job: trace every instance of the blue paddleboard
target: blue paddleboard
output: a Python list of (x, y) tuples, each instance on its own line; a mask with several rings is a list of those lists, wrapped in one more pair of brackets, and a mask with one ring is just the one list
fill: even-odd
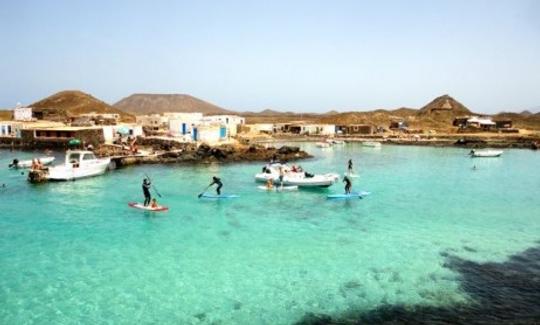
[(240, 197), (238, 195), (230, 194), (225, 194), (217, 195), (205, 193), (201, 196), (201, 198), (212, 199), (227, 199), (236, 198)]
[(367, 192), (364, 191), (360, 192), (353, 192), (349, 194), (333, 194), (327, 195), (327, 198), (330, 199), (353, 199), (362, 198), (370, 194), (370, 192)]

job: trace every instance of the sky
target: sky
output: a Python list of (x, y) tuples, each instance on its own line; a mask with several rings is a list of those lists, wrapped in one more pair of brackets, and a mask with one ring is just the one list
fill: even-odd
[(0, 0), (0, 107), (10, 108), (18, 102), (29, 104), (59, 91), (69, 89), (81, 90), (112, 104), (133, 93), (179, 93), (190, 94), (223, 107), (240, 111), (270, 109), (310, 112), (365, 110), (381, 108), (421, 107), (437, 96), (449, 94), (476, 112), (520, 111), (524, 109), (540, 110), (540, 1), (479, 1), (384, 1), (101, 1), (51, 1)]

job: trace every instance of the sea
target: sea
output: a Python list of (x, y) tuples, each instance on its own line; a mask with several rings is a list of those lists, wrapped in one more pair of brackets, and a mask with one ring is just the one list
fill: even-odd
[[(0, 151), (0, 324), (338, 324), (399, 322), (420, 323), (446, 322), (459, 323), (540, 322), (540, 152), (507, 148), (500, 158), (469, 158), (467, 149), (383, 145), (380, 149), (348, 144), (323, 149), (309, 143), (296, 144), (315, 157), (297, 163), (310, 173), (344, 173), (350, 158), (359, 177), (353, 179), (353, 190), (371, 192), (366, 198), (346, 200), (328, 200), (326, 195), (344, 192), (342, 180), (328, 188), (275, 193), (258, 190), (254, 177), (265, 163), (142, 165), (113, 170), (102, 176), (67, 182), (31, 184), (26, 181), (26, 171), (7, 169), (11, 160), (44, 156), (40, 151)], [(143, 200), (141, 185), (146, 174), (151, 178), (158, 203), (169, 207), (169, 212), (146, 212), (128, 207), (128, 202)], [(230, 200), (209, 200), (197, 198), (211, 182), (212, 176), (219, 176), (224, 184), (222, 192), (240, 196)], [(57, 163), (63, 162), (63, 153), (57, 152)]]

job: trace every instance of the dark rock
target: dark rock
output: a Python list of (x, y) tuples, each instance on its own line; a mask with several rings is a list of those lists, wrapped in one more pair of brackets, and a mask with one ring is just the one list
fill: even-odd
[(300, 149), (299, 147), (283, 146), (278, 150), (279, 155), (280, 154), (288, 154), (297, 153), (301, 150)]

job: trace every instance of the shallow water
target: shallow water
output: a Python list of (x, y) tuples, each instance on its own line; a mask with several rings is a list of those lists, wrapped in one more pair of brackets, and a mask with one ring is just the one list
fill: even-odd
[[(325, 195), (343, 191), (341, 183), (327, 189), (280, 193), (258, 192), (252, 176), (261, 169), (261, 164), (243, 164), (192, 166), (140, 166), (113, 171), (104, 176), (72, 182), (31, 185), (18, 172), (0, 168), (0, 180), (8, 186), (0, 191), (0, 323), (158, 323), (287, 324), (299, 321), (307, 313), (341, 315), (351, 311), (367, 312), (388, 305), (447, 307), (477, 303), (461, 285), (462, 275), (446, 265), (448, 255), (476, 262), (505, 262), (509, 256), (534, 246), (540, 238), (540, 153), (524, 150), (506, 150), (502, 158), (469, 159), (463, 149), (390, 146), (377, 149), (351, 144), (323, 150), (309, 144), (302, 144), (316, 158), (300, 163), (309, 172), (343, 172), (350, 157), (359, 168), (360, 178), (353, 180), (353, 189), (371, 191), (371, 195), (361, 200), (327, 201)], [(167, 213), (149, 213), (126, 207), (129, 201), (142, 200), (141, 182), (145, 173), (149, 174), (163, 197), (159, 202), (171, 208)], [(224, 193), (239, 194), (241, 198), (225, 201), (198, 200), (197, 196), (208, 184), (212, 175), (220, 175), (225, 184)], [(13, 157), (29, 157), (37, 153), (0, 151), (0, 166), (6, 166)]]

